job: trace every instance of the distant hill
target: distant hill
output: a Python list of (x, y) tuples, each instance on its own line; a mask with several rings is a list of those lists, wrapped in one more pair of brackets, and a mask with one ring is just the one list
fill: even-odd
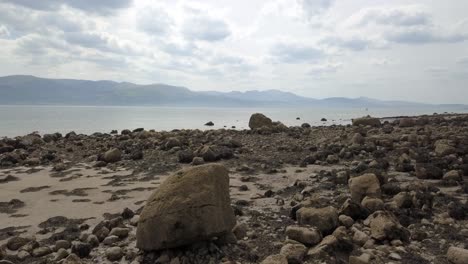
[(22, 75), (0, 77), (0, 105), (17, 105), (21, 104), (38, 105), (128, 105), (136, 106), (140, 105), (167, 106), (192, 106), (215, 107), (221, 106), (238, 107), (256, 107), (279, 106), (312, 107), (316, 106), (325, 107), (417, 107), (426, 105), (417, 103), (394, 101), (382, 101), (364, 97), (354, 98), (343, 98), (339, 97), (322, 99), (315, 99), (299, 96), (293, 93), (276, 90), (256, 91), (250, 91), (242, 92), (236, 91), (224, 93), (220, 92), (200, 92), (192, 91), (187, 88), (162, 84), (140, 85), (124, 82), (75, 80), (69, 79), (48, 79)]

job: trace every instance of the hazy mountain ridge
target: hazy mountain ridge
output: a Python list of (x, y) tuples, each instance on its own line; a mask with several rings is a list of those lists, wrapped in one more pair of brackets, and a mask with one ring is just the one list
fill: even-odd
[(389, 107), (402, 106), (409, 107), (428, 106), (426, 104), (396, 101), (383, 101), (364, 97), (354, 98), (337, 97), (321, 99), (316, 99), (299, 96), (293, 93), (276, 90), (259, 91), (255, 90), (243, 92), (235, 91), (225, 93), (212, 91), (204, 92), (196, 92), (184, 87), (174, 86), (163, 84), (139, 85), (126, 82), (78, 80), (68, 79), (48, 79), (22, 75), (0, 77), (0, 104), (7, 105), (29, 104), (36, 105), (57, 104), (64, 105), (139, 105), (172, 106), (200, 106), (207, 107), (211, 106), (250, 107), (281, 106), (297, 106), (344, 107)]

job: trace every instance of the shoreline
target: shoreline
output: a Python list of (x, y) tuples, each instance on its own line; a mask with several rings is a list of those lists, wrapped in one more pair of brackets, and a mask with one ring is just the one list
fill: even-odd
[[(161, 258), (182, 260), (192, 258), (211, 259), (216, 263), (260, 263), (269, 256), (283, 254), (286, 248), (297, 247), (303, 251), (300, 263), (348, 261), (354, 258), (370, 256), (371, 263), (401, 262), (416, 261), (420, 263), (447, 263), (447, 251), (450, 246), (467, 247), (468, 233), (468, 113), (405, 118), (376, 124), (374, 120), (360, 120), (362, 125), (349, 125), (289, 127), (274, 122), (256, 129), (244, 130), (220, 129), (199, 130), (193, 129), (168, 131), (124, 130), (117, 133), (27, 135), (0, 139), (0, 234), (0, 259), (26, 264), (43, 261), (57, 264), (60, 251), (56, 243), (85, 244), (91, 246), (88, 254), (79, 258), (80, 263), (111, 263), (107, 254), (110, 248), (120, 247), (121, 258), (129, 263), (150, 264)], [(231, 205), (236, 213), (237, 227), (235, 244), (224, 245), (212, 240), (198, 246), (151, 252), (140, 251), (135, 245), (138, 218), (148, 198), (169, 177), (179, 170), (214, 163), (223, 165), (229, 172)], [(303, 206), (319, 219), (310, 223), (319, 231), (320, 237), (318, 243), (301, 243), (287, 238), (287, 228), (308, 226), (297, 221), (296, 211)], [(379, 193), (368, 197), (357, 203), (350, 202), (356, 191), (349, 180), (374, 174)], [(118, 238), (107, 235), (95, 243), (96, 229), (111, 222), (118, 223), (116, 227), (125, 229), (126, 235)], [(389, 221), (398, 232), (384, 234), (377, 240), (371, 218), (384, 214), (382, 221)], [(36, 248), (28, 249), (26, 245), (15, 251), (9, 248), (9, 241), (20, 238), (34, 240)], [(332, 230), (322, 229), (321, 221), (333, 223)], [(334, 213), (330, 216), (319, 208), (328, 208)], [(77, 254), (74, 249), (66, 248), (66, 254)]]

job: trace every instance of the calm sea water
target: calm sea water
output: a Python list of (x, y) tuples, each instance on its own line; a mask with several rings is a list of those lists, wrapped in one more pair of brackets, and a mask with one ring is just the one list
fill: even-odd
[[(351, 109), (307, 108), (197, 108), (171, 107), (134, 107), (112, 106), (0, 106), (0, 137), (11, 137), (28, 134), (32, 132), (47, 133), (57, 132), (66, 133), (72, 131), (79, 133), (90, 134), (96, 132), (109, 132), (114, 129), (120, 130), (125, 129), (133, 129), (141, 127), (148, 129), (162, 130), (183, 129), (206, 129), (236, 126), (237, 130), (248, 128), (248, 121), (251, 114), (257, 112), (262, 112), (274, 120), (278, 120), (289, 126), (300, 125), (305, 122), (315, 125), (348, 124), (354, 118), (369, 115), (380, 117), (427, 114), (447, 112), (468, 112), (468, 108), (453, 108), (441, 107), (398, 109), (385, 108), (379, 109)], [(210, 120), (215, 124), (212, 128), (203, 125)], [(328, 119), (328, 123), (319, 121), (323, 117)], [(295, 119), (300, 116), (300, 120)]]

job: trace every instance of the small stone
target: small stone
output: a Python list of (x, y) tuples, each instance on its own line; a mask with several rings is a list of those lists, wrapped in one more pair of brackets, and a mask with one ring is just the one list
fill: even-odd
[(307, 249), (304, 245), (300, 244), (286, 244), (281, 248), (280, 253), (281, 255), (285, 256), (289, 264), (297, 264), (302, 263)]
[(117, 228), (113, 228), (109, 234), (109, 236), (113, 236), (114, 235), (120, 237), (118, 238), (123, 238), (127, 237), (130, 230), (127, 228), (123, 228), (115, 227)]
[(68, 257), (69, 254), (67, 250), (63, 248), (60, 248), (57, 252), (54, 259), (55, 261), (59, 261), (67, 257)]
[(25, 250), (20, 250), (17, 255), (18, 260), (22, 261), (32, 256), (31, 255), (31, 254)]
[(400, 255), (396, 253), (391, 253), (388, 257), (393, 260), (400, 260), (402, 259)]
[(81, 242), (75, 242), (72, 244), (71, 251), (71, 252), (77, 255), (78, 257), (83, 258), (87, 257), (90, 253), (92, 248), (90, 244)]
[(55, 243), (55, 248), (58, 252), (59, 249), (66, 249), (70, 248), (71, 244), (69, 241), (65, 240), (57, 240)]
[(112, 235), (107, 237), (103, 240), (103, 244), (108, 245), (108, 246), (113, 245), (113, 244), (118, 242), (120, 240), (118, 236)]
[(106, 250), (106, 256), (109, 260), (114, 261), (120, 260), (122, 258), (123, 254), (123, 252), (121, 248), (119, 247), (111, 247)]
[(269, 256), (262, 261), (261, 264), (288, 264), (288, 261), (286, 257), (282, 255), (273, 255)]
[(44, 246), (40, 247), (39, 247), (33, 250), (32, 255), (35, 257), (41, 257), (49, 254), (52, 253), (52, 249), (51, 251), (50, 247)]
[(466, 249), (450, 246), (447, 252), (447, 259), (451, 262), (455, 264), (464, 264), (468, 263), (468, 250)]
[(288, 238), (309, 246), (312, 246), (318, 244), (321, 240), (322, 238), (320, 233), (317, 229), (309, 227), (293, 226), (288, 226), (286, 229), (286, 235)]
[(359, 256), (350, 256), (349, 259), (349, 264), (366, 264), (370, 263), (371, 259), (371, 255), (367, 253), (364, 253)]
[(243, 239), (247, 235), (247, 231), (248, 227), (247, 224), (243, 223), (237, 223), (234, 227), (232, 231), (236, 238), (239, 240)]
[(344, 226), (348, 228), (352, 226), (354, 224), (354, 220), (350, 217), (346, 215), (339, 215), (339, 223)]

